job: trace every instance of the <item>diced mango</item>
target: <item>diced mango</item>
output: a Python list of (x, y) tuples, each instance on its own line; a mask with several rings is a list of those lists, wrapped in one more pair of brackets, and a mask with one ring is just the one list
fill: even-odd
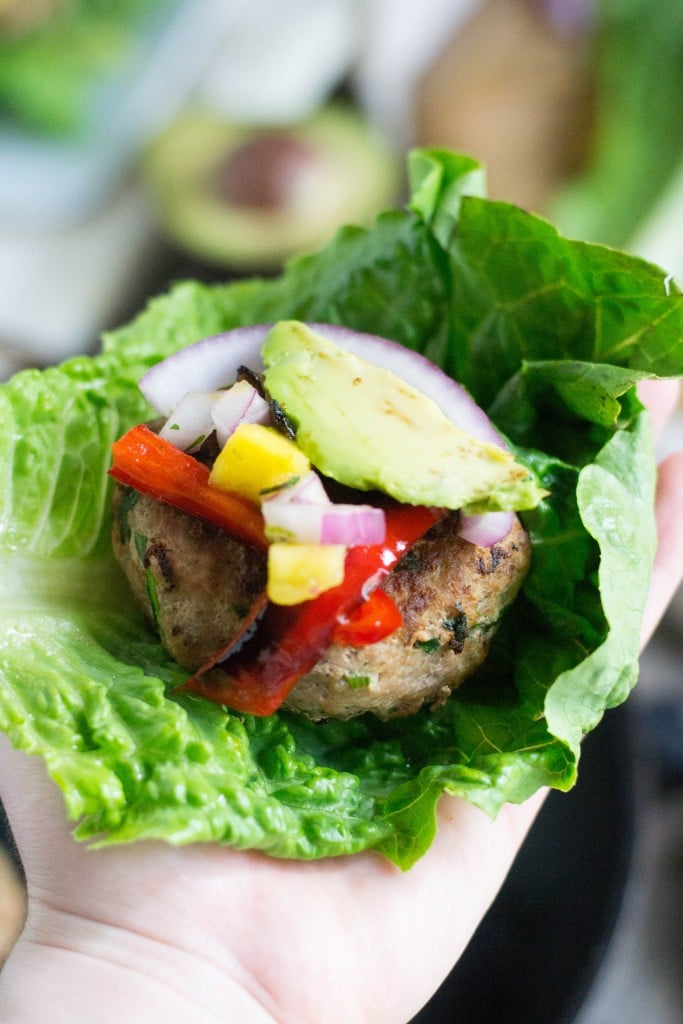
[(294, 443), (273, 428), (253, 423), (242, 423), (231, 435), (215, 461), (210, 476), (210, 483), (218, 488), (238, 493), (256, 503), (275, 489), (299, 478), (310, 470), (309, 460)]
[(345, 546), (283, 543), (270, 544), (268, 551), (268, 577), (267, 590), (269, 599), (274, 603), (282, 605), (294, 605), (313, 598), (324, 591), (343, 583), (346, 552)]

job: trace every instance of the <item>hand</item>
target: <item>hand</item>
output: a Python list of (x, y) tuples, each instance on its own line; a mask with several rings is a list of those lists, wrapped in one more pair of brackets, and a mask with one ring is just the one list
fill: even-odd
[[(652, 573), (650, 596), (645, 612), (641, 637), (641, 646), (645, 646), (681, 583), (683, 576), (683, 525), (680, 512), (682, 507), (683, 485), (683, 449), (670, 456), (659, 465), (656, 500), (656, 515), (658, 538), (658, 546)], [(681, 384), (676, 381), (646, 381), (640, 384), (639, 392), (641, 399), (650, 409), (655, 440), (660, 437), (681, 396)]]
[[(459, 957), (500, 886), (543, 799), (542, 793), (520, 806), (507, 805), (494, 823), (466, 802), (446, 797), (439, 803), (439, 833), (430, 851), (405, 875), (373, 853), (312, 863), (288, 862), (207, 845), (175, 849), (163, 844), (147, 843), (92, 852), (75, 843), (69, 835), (61, 798), (38, 762), (12, 750), (4, 739), (0, 751), (3, 798), (27, 873), (29, 900), (28, 922), (1, 976), (0, 1017), (7, 1024), (128, 1021), (149, 1024), (238, 1021), (242, 1024), (338, 1024), (342, 1023), (403, 1024), (425, 1003)], [(660, 542), (643, 637), (650, 635), (680, 581), (683, 564), (683, 455), (680, 451), (661, 466), (656, 500)], [(668, 381), (642, 388), (658, 431), (675, 403), (678, 388)]]

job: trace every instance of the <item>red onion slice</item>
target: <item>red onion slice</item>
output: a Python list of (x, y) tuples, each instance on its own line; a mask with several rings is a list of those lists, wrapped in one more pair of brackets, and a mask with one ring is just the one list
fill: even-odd
[[(261, 346), (272, 324), (242, 327), (204, 339), (174, 354), (153, 367), (142, 378), (140, 387), (148, 401), (167, 416), (189, 390), (210, 391), (229, 386), (235, 381), (239, 367), (245, 364), (258, 373), (263, 369)], [(339, 346), (374, 364), (392, 372), (430, 398), (455, 425), (477, 439), (507, 448), (506, 443), (488, 417), (464, 388), (423, 356), (393, 341), (337, 325), (310, 323), (309, 327)], [(483, 546), (491, 546), (504, 538), (512, 525), (511, 513), (485, 513), (481, 515), (462, 517), (461, 536)]]
[(309, 327), (339, 346), (366, 360), (391, 372), (431, 399), (454, 424), (471, 436), (483, 441), (506, 447), (502, 438), (484, 411), (476, 403), (465, 388), (422, 355), (396, 342), (336, 325), (310, 323)]
[(240, 366), (245, 364), (258, 373), (262, 368), (260, 353), (263, 341), (272, 324), (263, 324), (254, 326), (236, 328), (225, 333), (211, 336), (182, 349), (155, 365), (143, 375), (140, 381), (140, 389), (151, 405), (161, 414), (168, 416), (188, 391), (212, 391), (227, 387), (234, 383)]
[[(250, 327), (242, 327), (204, 339), (175, 353), (153, 367), (141, 378), (140, 386), (144, 395), (157, 410), (168, 415), (187, 391), (215, 390), (229, 386), (235, 381), (239, 367), (244, 364), (259, 373), (262, 369), (261, 346), (272, 324), (262, 324)], [(464, 388), (423, 356), (396, 342), (336, 325), (311, 323), (309, 327), (339, 346), (374, 364), (390, 371), (432, 399), (449, 419), (473, 437), (505, 447), (504, 441), (484, 412)]]
[[(464, 388), (423, 356), (394, 342), (333, 325), (311, 324), (311, 328), (319, 332), (339, 346), (392, 372), (431, 398), (448, 418), (469, 435), (507, 450), (507, 445), (486, 414)], [(461, 517), (457, 535), (476, 546), (490, 547), (502, 541), (511, 530), (514, 522), (514, 512), (489, 512)]]

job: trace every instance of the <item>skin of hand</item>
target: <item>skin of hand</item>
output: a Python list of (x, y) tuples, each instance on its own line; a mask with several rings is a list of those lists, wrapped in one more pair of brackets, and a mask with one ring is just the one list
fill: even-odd
[[(3, 736), (0, 748), (2, 796), (26, 872), (29, 897), (28, 919), (0, 978), (0, 1018), (5, 1024), (143, 1022), (149, 1024), (236, 1022), (243, 1024), (405, 1024), (429, 998), (458, 959), (500, 887), (543, 800), (541, 792), (521, 806), (506, 805), (495, 822), (463, 801), (445, 796), (439, 804), (439, 831), (430, 851), (406, 874), (373, 853), (309, 863), (278, 861), (256, 852), (240, 852), (206, 844), (176, 849), (158, 842), (90, 851), (71, 839), (60, 796), (39, 762), (13, 750)], [(683, 452), (677, 452), (660, 466), (657, 496), (658, 550), (643, 635), (646, 642), (679, 584), (683, 567)], [(654, 430), (659, 433), (677, 400), (678, 386), (670, 381), (644, 385), (643, 398), (651, 406)]]

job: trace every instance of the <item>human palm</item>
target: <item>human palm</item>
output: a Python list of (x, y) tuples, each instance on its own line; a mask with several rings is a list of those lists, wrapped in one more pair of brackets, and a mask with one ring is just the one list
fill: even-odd
[[(124, 977), (144, 963), (161, 986), (140, 984), (139, 998), (162, 999), (178, 1011), (178, 1020), (312, 1023), (405, 1021), (425, 1002), (455, 961), (498, 888), (539, 802), (506, 808), (495, 823), (463, 801), (452, 799), (441, 802), (439, 836), (427, 856), (405, 875), (381, 857), (371, 853), (310, 863), (276, 860), (258, 853), (244, 853), (205, 844), (175, 849), (160, 842), (90, 851), (71, 841), (59, 793), (45, 780), (42, 766), (9, 749), (3, 749), (3, 776), (13, 775), (8, 808), (27, 873), (31, 902), (22, 955), (34, 958), (36, 975), (44, 986), (53, 970), (56, 1001), (74, 958), (90, 957), (92, 969), (82, 983), (92, 999), (92, 1014), (82, 1020), (101, 1019), (102, 989), (110, 972), (101, 969), (114, 962)], [(224, 1016), (226, 1001), (240, 997), (231, 1016)], [(142, 1012), (134, 1020), (157, 1020), (156, 1012)]]
[[(4, 739), (0, 751), (3, 798), (27, 874), (29, 901), (28, 923), (6, 966), (0, 988), (0, 1019), (11, 1024), (107, 1021), (186, 1022), (234, 1021), (243, 1024), (343, 1024), (403, 1024), (423, 1005), (458, 958), (497, 891), (542, 801), (542, 794), (520, 806), (505, 806), (495, 822), (461, 800), (445, 797), (439, 807), (439, 832), (429, 852), (405, 875), (378, 855), (370, 853), (309, 863), (276, 860), (260, 854), (201, 844), (177, 849), (158, 842), (90, 851), (71, 840), (58, 790), (48, 781), (42, 764), (12, 750)], [(660, 542), (642, 639), (647, 640), (679, 582), (683, 565), (683, 453), (677, 453), (660, 468), (657, 511)], [(677, 398), (675, 384), (659, 383), (642, 388), (658, 431)]]

